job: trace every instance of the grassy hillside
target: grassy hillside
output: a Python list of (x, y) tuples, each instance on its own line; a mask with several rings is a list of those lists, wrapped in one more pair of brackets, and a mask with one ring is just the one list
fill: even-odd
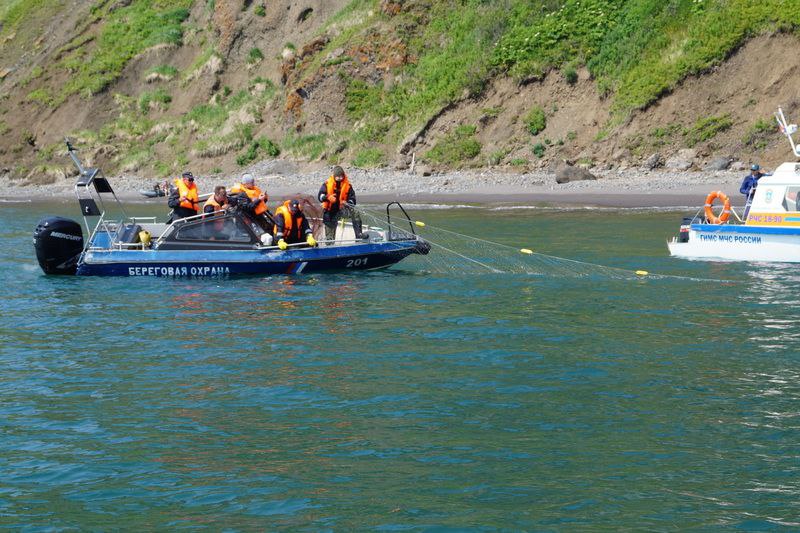
[(418, 124), (455, 99), (479, 93), (491, 77), (509, 75), (522, 82), (541, 77), (550, 70), (561, 70), (566, 83), (574, 81), (577, 67), (587, 66), (601, 92), (613, 100), (616, 113), (621, 117), (636, 109), (644, 108), (675, 87), (686, 76), (701, 73), (721, 62), (748, 38), (765, 31), (795, 31), (800, 23), (800, 0), (592, 0), (483, 2), (479, 0), (405, 2), (406, 11), (397, 16), (396, 26), (410, 29), (410, 34), (403, 36), (409, 49), (418, 59), (402, 68), (404, 81), (388, 90), (378, 85), (369, 87), (354, 79), (348, 92), (348, 108), (354, 119), (369, 118), (374, 125), (394, 116), (396, 125), (391, 138), (396, 141)]
[[(275, 33), (278, 19), (294, 6), (292, 2), (232, 2), (218, 5), (212, 0), (104, 0), (83, 2), (87, 17), (76, 17), (57, 46), (46, 47), (53, 26), (64, 28), (59, 18), (66, 3), (58, 0), (8, 0), (0, 5), (0, 41), (18, 45), (17, 57), (0, 47), (0, 69), (11, 64), (18, 70), (2, 88), (8, 93), (0, 101), (0, 130), (20, 129), (19, 137), (0, 143), (0, 151), (28, 162), (20, 171), (55, 161), (55, 142), (42, 146), (36, 129), (55, 139), (64, 134), (75, 134), (110, 157), (111, 170), (146, 171), (165, 175), (198, 160), (215, 170), (236, 168), (276, 154), (369, 166), (390, 163), (399, 145), (422, 134), (443, 110), (480, 97), (493, 82), (507, 77), (524, 87), (555, 73), (567, 88), (578, 82), (578, 71), (589, 71), (595, 89), (610, 104), (611, 116), (600, 135), (610, 134), (633, 113), (640, 112), (677, 87), (685, 78), (710, 71), (750, 38), (764, 33), (795, 32), (800, 24), (800, 0), (453, 0), (367, 0), (339, 1), (340, 11), (322, 20), (307, 13), (288, 22), (300, 25), (310, 16), (317, 29), (303, 42), (293, 43), (295, 32)], [(475, 124), (467, 123), (443, 136), (422, 158), (441, 166), (477, 165), (502, 161), (510, 147), (483, 155)], [(107, 117), (57, 128), (52, 122), (64, 105), (74, 109), (102, 101)], [(532, 103), (518, 118), (533, 137), (546, 128), (549, 110)], [(534, 154), (540, 158), (549, 145), (576, 138), (572, 131), (562, 139), (536, 138)], [(284, 54), (265, 55), (262, 49), (283, 42)], [(483, 110), (488, 121), (504, 111), (499, 107)], [(18, 117), (15, 129), (14, 113), (38, 118), (33, 124)], [(307, 89), (321, 95), (306, 101)], [(729, 118), (725, 127), (714, 132), (737, 127)], [(31, 48), (42, 51), (40, 57), (26, 53)], [(156, 49), (171, 50), (166, 54), (151, 54)]]

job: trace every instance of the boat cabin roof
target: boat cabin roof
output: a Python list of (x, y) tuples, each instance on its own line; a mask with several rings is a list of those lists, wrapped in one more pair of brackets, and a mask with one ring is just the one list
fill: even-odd
[(800, 162), (785, 162), (778, 166), (772, 174), (759, 179), (758, 187), (767, 186), (800, 186)]

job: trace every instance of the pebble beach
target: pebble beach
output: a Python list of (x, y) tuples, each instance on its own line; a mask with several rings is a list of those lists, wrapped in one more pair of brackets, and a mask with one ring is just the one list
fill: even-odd
[[(746, 171), (688, 171), (627, 169), (623, 170), (590, 170), (598, 179), (557, 184), (554, 173), (543, 171), (516, 173), (497, 169), (474, 169), (424, 175), (408, 171), (347, 168), (348, 176), (358, 195), (359, 203), (378, 203), (396, 200), (406, 203), (435, 204), (515, 204), (552, 206), (641, 208), (652, 207), (696, 207), (702, 205), (707, 194), (713, 190), (721, 190), (730, 196), (734, 206), (743, 203), (737, 190)], [(314, 194), (330, 172), (329, 167), (303, 168), (289, 161), (272, 160), (262, 162), (245, 170), (256, 176), (257, 184), (276, 200), (297, 193)], [(48, 185), (28, 185), (10, 182), (0, 196), (6, 201), (73, 199), (74, 178), (65, 178)], [(163, 179), (133, 175), (108, 176), (117, 195), (126, 201), (161, 201), (145, 198), (139, 191), (150, 190)], [(209, 192), (218, 184), (233, 185), (240, 175), (204, 175), (195, 173), (201, 193)]]

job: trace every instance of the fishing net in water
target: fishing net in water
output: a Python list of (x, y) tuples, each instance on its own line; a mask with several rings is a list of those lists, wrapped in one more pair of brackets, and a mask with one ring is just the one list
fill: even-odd
[(655, 275), (645, 271), (634, 271), (542, 254), (526, 248), (519, 248), (467, 235), (422, 223), (409, 218), (402, 212), (393, 213), (389, 223), (385, 212), (374, 211), (359, 207), (364, 224), (389, 230), (395, 239), (416, 234), (430, 243), (432, 251), (427, 255), (415, 256), (426, 271), (438, 273), (506, 273), (558, 277), (622, 279), (626, 280), (643, 278), (682, 278), (678, 276)]

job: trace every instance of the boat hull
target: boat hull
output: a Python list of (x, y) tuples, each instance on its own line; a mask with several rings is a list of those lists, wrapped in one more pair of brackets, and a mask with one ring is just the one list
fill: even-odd
[(688, 242), (670, 241), (667, 245), (672, 256), (689, 259), (761, 262), (800, 262), (800, 228), (733, 225), (691, 224), (688, 234)]
[(214, 250), (176, 251), (140, 250), (90, 250), (85, 252), (77, 268), (77, 275), (148, 277), (207, 277), (237, 275), (295, 274), (331, 271), (364, 270), (384, 268), (396, 263), (413, 253), (418, 253), (419, 241), (400, 241), (311, 248), (297, 248), (284, 251), (274, 250), (246, 250), (232, 251)]

